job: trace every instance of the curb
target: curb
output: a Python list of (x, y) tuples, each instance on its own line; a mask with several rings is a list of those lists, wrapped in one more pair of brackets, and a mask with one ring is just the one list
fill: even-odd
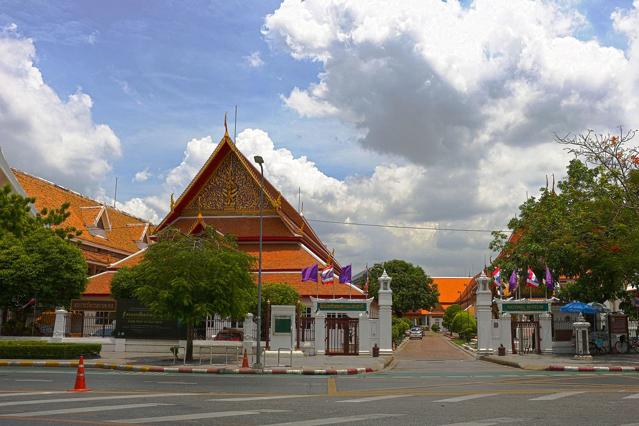
[[(112, 364), (100, 362), (85, 362), (85, 368), (118, 370), (125, 371), (163, 373), (217, 374), (244, 374), (263, 375), (276, 374), (281, 375), (285, 374), (296, 375), (351, 375), (371, 373), (377, 371), (372, 368), (319, 369), (303, 369), (269, 368), (260, 369), (248, 368), (231, 368), (219, 367), (204, 368), (182, 367), (167, 367), (121, 364)], [(54, 368), (77, 367), (79, 361), (0, 361), (0, 367), (41, 367)]]
[(601, 371), (606, 372), (639, 372), (639, 367), (623, 366), (577, 366), (551, 365), (545, 368), (546, 371), (563, 371), (586, 372), (597, 372)]

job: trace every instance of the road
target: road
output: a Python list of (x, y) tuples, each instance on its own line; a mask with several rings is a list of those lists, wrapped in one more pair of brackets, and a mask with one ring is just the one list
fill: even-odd
[(72, 369), (0, 368), (0, 425), (168, 424), (288, 425), (305, 426), (332, 424), (373, 425), (420, 425), (424, 424), (456, 426), (523, 425), (616, 425), (639, 424), (635, 418), (639, 413), (639, 375), (635, 373), (562, 373), (525, 371), (474, 360), (438, 336), (429, 336), (422, 341), (410, 341), (398, 356), (394, 369), (367, 375), (330, 377), (312, 376), (196, 375), (161, 373), (138, 373), (102, 370), (87, 370), (88, 393), (70, 393), (65, 390), (73, 386), (75, 373)]

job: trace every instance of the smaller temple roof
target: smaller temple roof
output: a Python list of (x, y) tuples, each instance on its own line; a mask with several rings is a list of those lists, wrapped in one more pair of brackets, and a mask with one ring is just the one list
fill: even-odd
[(437, 285), (439, 293), (439, 303), (444, 309), (453, 304), (459, 299), (460, 293), (463, 293), (467, 286), (473, 279), (473, 277), (432, 277), (433, 281)]

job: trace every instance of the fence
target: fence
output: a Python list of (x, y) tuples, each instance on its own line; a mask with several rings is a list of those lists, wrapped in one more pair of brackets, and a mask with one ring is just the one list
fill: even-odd
[(299, 349), (302, 344), (309, 342), (314, 344), (315, 340), (315, 318), (302, 316), (297, 316), (297, 348)]
[(222, 318), (217, 314), (212, 317), (207, 317), (205, 324), (205, 335), (201, 336), (199, 332), (196, 332), (198, 338), (201, 338), (207, 340), (212, 340), (222, 331), (226, 329), (243, 330), (243, 321), (226, 318)]
[(0, 330), (0, 334), (6, 336), (44, 336), (49, 337), (53, 335), (53, 331), (55, 319), (55, 313), (51, 308), (45, 307), (27, 307), (26, 309), (6, 312)]

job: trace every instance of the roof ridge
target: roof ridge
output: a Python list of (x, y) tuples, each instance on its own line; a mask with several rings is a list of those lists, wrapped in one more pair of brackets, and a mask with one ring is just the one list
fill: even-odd
[[(150, 223), (150, 221), (145, 220), (122, 210), (99, 201), (86, 195), (74, 190), (63, 186), (48, 180), (39, 176), (34, 175), (25, 171), (15, 168), (10, 169), (15, 173), (19, 173), (38, 180), (43, 182), (54, 187), (82, 198), (88, 201), (97, 203), (97, 206), (84, 206), (84, 208), (95, 208), (103, 206), (116, 212), (145, 223)], [(79, 208), (83, 208), (83, 206), (79, 206)]]

